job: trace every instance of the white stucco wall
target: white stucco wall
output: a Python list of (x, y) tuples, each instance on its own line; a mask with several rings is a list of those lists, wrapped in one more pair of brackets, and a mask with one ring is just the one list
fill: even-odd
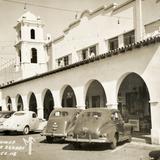
[[(130, 3), (126, 8), (114, 10), (113, 8), (108, 10), (103, 10), (96, 13), (92, 15), (84, 14), (78, 23), (74, 25), (67, 31), (65, 31), (64, 38), (62, 38), (53, 44), (54, 48), (53, 51), (56, 59), (72, 53), (72, 61), (73, 63), (79, 60), (79, 58), (78, 51), (83, 49), (92, 45), (98, 44), (98, 54), (100, 54), (104, 53), (108, 51), (108, 46), (107, 48), (106, 40), (107, 40), (116, 36), (119, 36), (125, 33), (134, 29), (135, 28), (134, 15), (134, 3)], [(119, 25), (118, 23), (119, 20)]]
[(144, 0), (146, 1), (142, 1), (142, 11), (143, 19), (143, 23), (146, 24), (150, 23), (159, 19), (160, 15), (160, 2), (157, 1), (159, 0)]
[(36, 94), (42, 93), (45, 88), (50, 88), (53, 92), (53, 98), (54, 96), (54, 92), (60, 91), (65, 84), (69, 85), (75, 89), (79, 89), (79, 90), (83, 88), (83, 92), (79, 93), (86, 93), (85, 86), (87, 82), (93, 79), (97, 80), (103, 84), (106, 94), (108, 102), (112, 102), (118, 91), (120, 85), (123, 79), (122, 77), (130, 73), (134, 72), (140, 75), (144, 80), (149, 90), (150, 96), (151, 101), (159, 101), (160, 99), (159, 92), (160, 88), (159, 84), (160, 76), (159, 78), (160, 66), (160, 60), (159, 62), (160, 57), (159, 48), (158, 44), (155, 45), (151, 45), (148, 47), (141, 48), (139, 49), (135, 49), (126, 53), (108, 58), (78, 67), (50, 75), (37, 79), (6, 88), (2, 89), (3, 94), (2, 95), (5, 100), (6, 95), (7, 96), (15, 97), (17, 94), (24, 95), (28, 94), (29, 92), (33, 92)]

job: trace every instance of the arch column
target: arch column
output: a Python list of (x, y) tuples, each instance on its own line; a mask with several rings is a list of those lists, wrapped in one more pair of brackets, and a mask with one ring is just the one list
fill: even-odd
[(118, 108), (117, 97), (117, 90), (116, 92), (117, 81), (110, 81), (112, 82), (106, 82), (101, 84), (103, 85), (106, 95), (107, 99), (107, 103), (106, 104), (107, 108), (112, 109), (112, 108), (117, 109)]
[(151, 115), (151, 125), (152, 123), (151, 136), (152, 144), (160, 144), (160, 122), (159, 124), (160, 120), (160, 114), (159, 116), (160, 110), (160, 101), (150, 101)]
[(28, 102), (27, 95), (23, 96), (21, 96), (22, 98), (23, 103), (23, 107), (24, 111), (29, 111), (29, 106)]
[(0, 90), (0, 107), (2, 107), (2, 90)]
[(39, 118), (43, 118), (43, 113), (44, 115), (43, 111), (44, 113), (43, 108), (43, 102), (41, 93), (37, 93), (39, 94), (35, 94), (35, 95), (37, 102), (37, 113)]
[(84, 87), (80, 86), (82, 87), (78, 87), (74, 88), (74, 90), (77, 102), (77, 106), (76, 107), (81, 109), (85, 109), (85, 96), (87, 95), (84, 95)]
[(61, 101), (62, 101), (60, 95), (60, 90), (55, 90), (57, 91), (52, 91), (52, 95), (54, 95), (54, 104), (55, 108), (62, 108)]
[(3, 98), (1, 103), (3, 107), (2, 106), (2, 111), (7, 111), (8, 110), (6, 104), (6, 100), (7, 99)]
[(17, 111), (17, 109), (16, 98), (15, 97), (11, 97), (12, 105), (12, 107), (13, 111)]

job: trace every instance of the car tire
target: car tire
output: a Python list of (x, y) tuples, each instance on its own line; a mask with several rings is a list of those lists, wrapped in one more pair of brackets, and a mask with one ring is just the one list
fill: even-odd
[(11, 133), (8, 131), (4, 131), (5, 136), (6, 135), (9, 135)]
[(29, 126), (25, 126), (23, 130), (23, 135), (25, 135), (29, 134), (30, 131)]
[(128, 143), (129, 141), (129, 144), (132, 140), (132, 136), (130, 134), (127, 140)]
[(76, 143), (72, 143), (73, 147), (76, 149), (80, 149), (81, 147), (81, 143), (80, 143), (74, 142)]
[(110, 148), (113, 149), (115, 149), (117, 146), (118, 138), (116, 134), (115, 135), (111, 144), (110, 143)]
[(49, 136), (46, 136), (46, 139), (48, 143), (52, 143), (53, 141), (53, 137)]

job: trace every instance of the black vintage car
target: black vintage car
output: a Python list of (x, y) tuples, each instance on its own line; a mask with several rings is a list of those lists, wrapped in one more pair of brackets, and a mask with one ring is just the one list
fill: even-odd
[(74, 128), (68, 132), (66, 140), (70, 142), (76, 147), (80, 145), (82, 143), (110, 143), (110, 145), (112, 149), (116, 148), (118, 142), (126, 140), (130, 141), (131, 139), (132, 126), (129, 124), (125, 124), (123, 120), (119, 111), (115, 109), (97, 108), (90, 108), (81, 112)]
[(81, 111), (81, 109), (73, 108), (74, 107), (70, 108), (66, 107), (68, 108), (59, 108), (52, 111), (49, 117), (46, 128), (45, 128), (41, 134), (42, 136), (46, 136), (47, 142), (53, 142), (54, 139), (64, 139), (66, 136), (68, 131), (74, 127), (76, 121), (78, 116)]

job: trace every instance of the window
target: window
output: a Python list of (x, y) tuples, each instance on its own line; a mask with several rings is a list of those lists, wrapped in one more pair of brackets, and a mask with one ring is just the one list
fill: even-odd
[(32, 28), (30, 32), (31, 36), (31, 39), (35, 39), (35, 30), (33, 29)]
[(31, 63), (37, 63), (37, 49), (33, 48), (31, 50)]
[(89, 117), (98, 118), (102, 116), (102, 113), (100, 112), (86, 112), (82, 114), (82, 117)]
[(89, 50), (90, 56), (93, 52), (96, 56), (96, 46), (93, 46), (89, 48)]
[(21, 40), (21, 29), (19, 32), (19, 37)]
[(116, 37), (109, 40), (109, 49), (112, 50), (119, 48), (118, 47), (118, 37)]
[(134, 31), (130, 31), (132, 32), (129, 32), (125, 34), (124, 35), (124, 45), (128, 45), (134, 43), (135, 41), (135, 35)]
[(32, 115), (32, 118), (36, 118), (37, 116), (34, 112)]
[(21, 59), (21, 51), (20, 49), (18, 55), (19, 53), (18, 57), (19, 55), (19, 60), (21, 64), (22, 57)]
[(95, 46), (91, 46), (82, 50), (81, 51), (81, 60), (86, 60), (84, 59), (90, 58), (96, 56), (97, 52), (97, 45), (93, 45)]
[(82, 60), (83, 60), (87, 59), (88, 55), (88, 49), (84, 49), (83, 51), (82, 49)]
[(71, 64), (71, 54), (60, 58), (57, 60), (58, 64), (58, 67), (63, 67), (68, 65)]
[(18, 114), (18, 112), (13, 115), (15, 116), (22, 116), (26, 114), (27, 113), (19, 112)]
[(68, 112), (64, 111), (56, 111), (54, 114), (55, 117), (64, 117), (68, 116)]
[(69, 56), (65, 56), (64, 59), (64, 64), (65, 66), (69, 65)]

